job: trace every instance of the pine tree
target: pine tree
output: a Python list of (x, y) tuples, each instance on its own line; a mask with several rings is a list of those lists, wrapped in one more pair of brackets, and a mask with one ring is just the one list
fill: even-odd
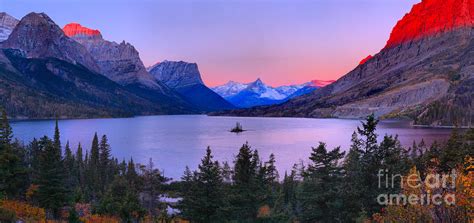
[(222, 170), (221, 170), (223, 182), (228, 184), (232, 183), (232, 178), (233, 172), (230, 166), (227, 161), (225, 161), (222, 166)]
[(370, 153), (375, 151), (377, 146), (377, 139), (376, 128), (379, 121), (375, 118), (374, 114), (368, 116), (365, 122), (361, 122), (363, 128), (362, 129), (358, 127), (358, 134), (365, 138), (362, 142), (364, 143), (364, 153)]
[(113, 170), (111, 166), (111, 151), (109, 143), (108, 145), (108, 140), (106, 135), (103, 135), (100, 142), (99, 149), (99, 164), (100, 170), (99, 168), (101, 183), (101, 191), (105, 191), (106, 186), (112, 181), (113, 177)]
[(340, 221), (339, 216), (339, 211), (342, 207), (342, 199), (341, 195), (342, 189), (340, 186), (342, 181), (342, 168), (338, 165), (338, 161), (343, 158), (345, 153), (340, 151), (340, 147), (328, 152), (324, 143), (320, 143), (318, 147), (313, 148), (310, 158), (311, 162), (306, 170), (300, 199), (301, 199), (303, 211), (301, 218), (302, 222), (327, 222)]
[(85, 166), (83, 153), (83, 149), (81, 145), (81, 143), (79, 143), (76, 152), (75, 159), (76, 163), (75, 166), (77, 169), (76, 175), (75, 176), (78, 183), (78, 185), (82, 192), (85, 188)]
[(240, 219), (243, 221), (252, 221), (256, 218), (258, 209), (260, 202), (258, 198), (259, 194), (256, 193), (256, 175), (257, 163), (261, 163), (258, 157), (258, 153), (253, 152), (247, 142), (241, 147), (234, 163), (234, 175), (233, 179), (234, 183), (232, 196), (230, 197), (231, 211), (234, 219)]
[(142, 192), (143, 196), (142, 201), (144, 205), (148, 212), (148, 216), (157, 217), (158, 213), (156, 212), (159, 210), (165, 209), (159, 200), (159, 198), (162, 193), (161, 191), (164, 183), (168, 181), (168, 179), (164, 177), (158, 169), (155, 169), (154, 164), (151, 158), (150, 159), (148, 165), (142, 169), (142, 173), (143, 185)]
[(186, 215), (196, 222), (201, 222), (205, 223), (210, 222), (217, 222), (224, 217), (220, 211), (223, 205), (222, 183), (223, 183), (220, 171), (220, 167), (218, 162), (213, 160), (212, 152), (208, 146), (206, 152), (206, 156), (203, 158), (196, 174), (195, 187), (192, 187), (192, 197), (186, 197), (183, 199), (196, 199), (189, 201), (185, 201), (185, 203), (198, 204), (194, 206), (189, 206), (187, 211), (189, 211)]
[(75, 159), (70, 148), (69, 141), (66, 144), (65, 148), (64, 157), (64, 167), (66, 174), (65, 184), (68, 191), (73, 191), (75, 188), (77, 183), (76, 182), (77, 179), (75, 178), (74, 173), (76, 168), (75, 167)]
[(364, 196), (362, 192), (364, 185), (361, 185), (365, 182), (361, 181), (362, 173), (362, 167), (360, 163), (362, 154), (362, 144), (358, 137), (356, 132), (353, 132), (351, 140), (352, 144), (343, 164), (344, 174), (343, 190), (344, 208), (341, 209), (341, 218), (344, 222), (348, 222), (353, 221), (361, 214), (359, 214), (362, 210), (362, 206), (360, 203), (361, 198)]
[(40, 144), (42, 153), (41, 155), (39, 175), (38, 184), (39, 185), (38, 192), (38, 199), (41, 206), (42, 207), (50, 211), (53, 215), (57, 217), (59, 213), (60, 208), (65, 204), (66, 198), (66, 192), (63, 181), (65, 174), (61, 156), (61, 152), (55, 143), (45, 136), (40, 140)]
[(60, 133), (59, 130), (58, 121), (56, 118), (55, 125), (54, 137), (53, 140), (54, 138), (53, 144), (54, 142), (54, 146), (56, 149), (57, 150), (61, 151)]
[(101, 191), (100, 171), (99, 173), (100, 167), (100, 159), (99, 142), (98, 138), (97, 133), (95, 133), (92, 142), (92, 144), (90, 152), (88, 159), (87, 176), (87, 184), (89, 189), (88, 190), (92, 197), (91, 197), (93, 201), (97, 201), (100, 195), (99, 195), (102, 190)]
[(2, 110), (2, 119), (0, 123), (0, 197), (6, 196), (8, 198), (18, 197), (22, 193), (26, 186), (28, 179), (27, 170), (25, 164), (21, 158), (20, 153), (11, 142), (12, 136), (13, 135), (12, 130), (9, 124), (5, 110)]
[(11, 127), (8, 120), (6, 111), (3, 108), (2, 110), (2, 119), (0, 122), (0, 145), (9, 146), (11, 143), (13, 136), (12, 128)]

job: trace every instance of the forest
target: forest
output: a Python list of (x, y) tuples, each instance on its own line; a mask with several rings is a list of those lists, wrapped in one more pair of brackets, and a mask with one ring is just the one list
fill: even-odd
[[(59, 126), (57, 120), (53, 137), (44, 136), (26, 144), (15, 139), (5, 110), (0, 121), (0, 222), (145, 222), (356, 222), (474, 222), (474, 129), (454, 129), (449, 140), (428, 145), (421, 139), (408, 148), (402, 147), (397, 136), (385, 135), (379, 143), (376, 131), (378, 120), (372, 115), (367, 117), (353, 133), (350, 148), (328, 148), (324, 142), (317, 143), (311, 150), (308, 161), (295, 164), (292, 170), (282, 173), (278, 173), (274, 154), (265, 159), (247, 143), (241, 146), (232, 164), (214, 160), (210, 146), (205, 151), (198, 168), (187, 167), (180, 180), (172, 180), (163, 175), (151, 159), (147, 164), (139, 164), (131, 160), (119, 160), (111, 155), (111, 147), (106, 136), (94, 135), (90, 148), (79, 144), (77, 148), (71, 148), (69, 142), (61, 143)], [(380, 204), (380, 194), (430, 197), (452, 195), (456, 201), (439, 199), (439, 204), (422, 204), (402, 203)], [(422, 182), (434, 176), (438, 176), (455, 172), (455, 177), (446, 178), (449, 185), (433, 189), (424, 184), (415, 188), (410, 186), (409, 176), (414, 176)], [(380, 172), (400, 176), (395, 178), (381, 177)], [(177, 202), (168, 203), (165, 198), (174, 198)]]

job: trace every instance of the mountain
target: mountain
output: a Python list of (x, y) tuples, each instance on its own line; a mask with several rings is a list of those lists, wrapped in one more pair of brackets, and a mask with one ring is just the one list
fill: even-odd
[(0, 45), (3, 48), (19, 49), (26, 53), (27, 56), (33, 58), (45, 58), (49, 57), (56, 58), (75, 64), (80, 64), (95, 72), (100, 71), (94, 59), (82, 45), (67, 37), (59, 27), (44, 13), (30, 13), (22, 18), (13, 30), (8, 39), (2, 42)]
[(164, 61), (151, 66), (148, 70), (153, 76), (157, 80), (165, 85), (181, 94), (184, 98), (186, 100), (195, 106), (201, 111), (207, 112), (212, 111), (216, 111), (234, 109), (235, 107), (220, 96), (204, 85), (198, 67), (196, 63), (189, 63), (181, 61), (178, 62), (174, 61)]
[(412, 8), (395, 26), (385, 47), (378, 53), (332, 84), (306, 95), (295, 98), (281, 105), (236, 111), (230, 114), (236, 115), (319, 117), (360, 118), (372, 113), (382, 118), (401, 117), (411, 118), (415, 124), (431, 125), (435, 126), (446, 125), (472, 125), (473, 116), (474, 80), (474, 46), (473, 35), (474, 13), (474, 0), (424, 0)]
[(99, 30), (95, 30), (84, 27), (77, 23), (70, 23), (63, 27), (64, 33), (69, 37), (75, 40), (84, 46), (96, 61), (99, 67), (100, 72), (110, 79), (124, 86), (129, 85), (138, 84), (150, 89), (155, 89), (162, 90), (163, 87), (148, 73), (140, 58), (137, 50), (130, 43), (122, 42), (119, 44), (115, 42), (104, 40)]
[(213, 91), (225, 98), (228, 98), (237, 94), (246, 88), (250, 84), (245, 84), (237, 82), (231, 81), (229, 81), (229, 82), (223, 85), (218, 86), (210, 88), (213, 90)]
[(6, 40), (13, 30), (18, 23), (19, 21), (15, 18), (11, 16), (4, 12), (1, 12), (0, 15), (0, 42)]
[(94, 59), (84, 46), (66, 36), (60, 28), (45, 14), (30, 13), (21, 19), (6, 41), (0, 43), (0, 100), (11, 116), (17, 118), (43, 118), (66, 117), (84, 118), (97, 117), (109, 117), (158, 114), (180, 114), (193, 112), (191, 106), (178, 96), (161, 94), (156, 91), (144, 93), (127, 86), (120, 85), (101, 74)]
[(265, 84), (259, 78), (256, 81), (246, 84), (230, 81), (223, 85), (212, 88), (212, 90), (219, 94), (234, 105), (241, 108), (248, 108), (256, 106), (278, 104), (296, 96), (308, 93), (319, 87), (311, 82), (299, 85), (282, 86), (274, 88)]
[(29, 58), (23, 51), (12, 49), (2, 49), (0, 53), (0, 103), (13, 118), (27, 118), (31, 119), (46, 118), (69, 118), (118, 117), (138, 115), (167, 114), (180, 114), (185, 112), (187, 108), (178, 107), (171, 101), (164, 101), (158, 104), (137, 95), (102, 75), (91, 71), (85, 67), (55, 58)]

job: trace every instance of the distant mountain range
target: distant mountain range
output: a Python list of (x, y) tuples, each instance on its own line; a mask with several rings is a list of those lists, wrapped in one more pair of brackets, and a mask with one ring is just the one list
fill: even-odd
[(265, 107), (260, 107), (244, 110), (238, 110), (225, 114), (248, 116), (282, 116), (315, 117), (360, 118), (372, 113), (379, 117), (391, 118), (402, 117), (413, 119), (414, 124), (437, 126), (451, 125), (472, 126), (474, 117), (474, 0), (454, 0), (450, 1), (436, 0), (424, 0), (412, 8), (411, 12), (405, 15), (395, 26), (385, 47), (376, 55), (367, 57), (353, 70), (332, 84), (313, 92), (293, 99), (280, 105)]
[(309, 93), (332, 82), (333, 81), (314, 81), (298, 85), (293, 85), (276, 87), (272, 87), (264, 83), (260, 78), (255, 81), (250, 83), (240, 83), (232, 81), (220, 86), (213, 87), (212, 90), (224, 98), (235, 106), (241, 108), (248, 108), (258, 106), (279, 104), (295, 97)]

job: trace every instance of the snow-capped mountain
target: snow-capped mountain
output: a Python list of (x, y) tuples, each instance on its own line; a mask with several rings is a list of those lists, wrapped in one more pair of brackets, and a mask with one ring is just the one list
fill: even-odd
[(265, 84), (260, 78), (255, 81), (250, 83), (239, 83), (234, 81), (230, 81), (223, 85), (212, 88), (212, 90), (223, 97), (237, 107), (245, 108), (257, 106), (277, 104), (297, 96), (311, 92), (321, 86), (314, 84), (314, 81), (298, 85), (293, 85), (274, 87)]
[(250, 84), (246, 84), (233, 81), (229, 81), (229, 82), (223, 85), (218, 86), (211, 88), (213, 91), (225, 98), (233, 96), (237, 94), (241, 91), (245, 89)]

